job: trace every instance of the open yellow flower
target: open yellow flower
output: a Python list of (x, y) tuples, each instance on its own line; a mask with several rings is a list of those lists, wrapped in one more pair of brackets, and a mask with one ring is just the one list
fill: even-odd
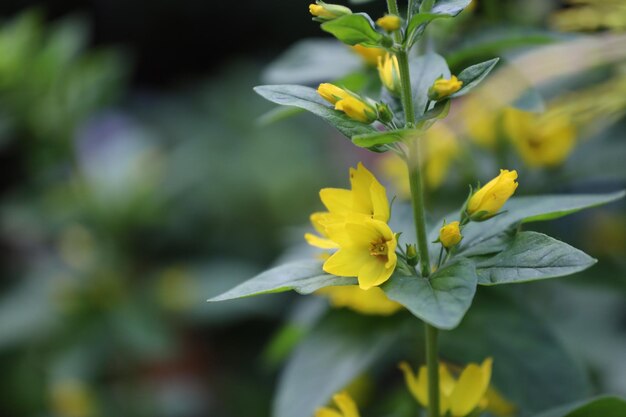
[(367, 290), (363, 290), (358, 286), (333, 286), (320, 289), (315, 293), (325, 296), (329, 299), (331, 305), (336, 308), (348, 308), (359, 313), (369, 315), (381, 315), (386, 316), (394, 314), (402, 308), (400, 304), (390, 300), (380, 288), (374, 287)]
[(576, 131), (573, 123), (569, 117), (563, 114), (550, 114), (540, 115), (511, 108), (504, 111), (503, 124), (505, 132), (515, 146), (524, 161), (530, 166), (555, 166), (561, 164), (570, 154), (575, 144), (576, 138)]
[(477, 221), (486, 219), (496, 214), (513, 194), (518, 186), (517, 179), (518, 175), (516, 171), (501, 170), (499, 176), (490, 181), (473, 194), (470, 198), (466, 209), (467, 213), (472, 219)]
[(376, 66), (378, 62), (378, 58), (383, 56), (386, 54), (386, 50), (382, 48), (374, 47), (367, 47), (359, 45), (355, 45), (351, 47), (353, 51), (360, 55), (368, 66)]
[(319, 85), (317, 90), (318, 94), (324, 99), (334, 105), (340, 100), (350, 96), (350, 93), (339, 87), (335, 85), (328, 83), (323, 83)]
[(345, 392), (341, 392), (333, 396), (333, 400), (338, 409), (326, 407), (319, 408), (315, 413), (315, 417), (360, 417), (358, 409), (353, 399)]
[(446, 79), (442, 78), (436, 80), (429, 90), (429, 98), (432, 100), (440, 100), (449, 96), (455, 93), (460, 90), (463, 84), (457, 77), (453, 75), (450, 79)]
[(386, 223), (363, 215), (352, 215), (342, 224), (327, 226), (326, 231), (330, 239), (339, 245), (339, 250), (332, 255), (323, 265), (323, 271), (338, 276), (357, 277), (361, 289), (366, 290), (386, 282), (391, 276), (397, 264), (397, 256), (395, 252), (397, 245), (397, 241), (395, 235)]
[(461, 241), (462, 237), (460, 229), (460, 221), (455, 221), (450, 223), (443, 226), (440, 230), (439, 235), (439, 239), (442, 245), (446, 248), (450, 248), (457, 245)]
[(380, 27), (389, 32), (395, 31), (399, 29), (401, 25), (401, 20), (399, 16), (393, 15), (388, 14), (376, 20), (376, 24)]
[(326, 227), (343, 223), (348, 216), (355, 214), (361, 215), (385, 222), (389, 221), (390, 209), (385, 189), (369, 170), (360, 162), (356, 168), (350, 168), (350, 177), (351, 189), (327, 188), (320, 190), (320, 199), (328, 211), (311, 214), (311, 221), (314, 227), (321, 236), (317, 236), (309, 233), (305, 234), (305, 238), (310, 245), (325, 249), (333, 249), (338, 248), (337, 244), (328, 238)]
[[(470, 363), (461, 373), (458, 379), (454, 378), (446, 365), (440, 364), (439, 368), (440, 412), (442, 416), (448, 413), (453, 417), (465, 417), (478, 408), (484, 409), (487, 405), (487, 396), (492, 370), (492, 358), (486, 358), (481, 365)], [(403, 372), (408, 389), (417, 401), (424, 407), (428, 407), (428, 379), (426, 366), (420, 367), (417, 376), (406, 362), (402, 362), (399, 367)]]
[(383, 57), (378, 57), (378, 64), (377, 69), (382, 83), (392, 94), (399, 95), (401, 92), (401, 85), (398, 61), (395, 55), (387, 54)]

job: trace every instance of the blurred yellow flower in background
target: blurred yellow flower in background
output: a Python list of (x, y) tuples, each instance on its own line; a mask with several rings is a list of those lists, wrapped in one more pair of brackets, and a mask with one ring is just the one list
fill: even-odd
[(88, 385), (82, 381), (75, 379), (64, 379), (52, 383), (50, 397), (51, 405), (51, 409), (54, 414), (61, 417), (88, 417), (96, 415), (95, 403), (92, 392)]
[(377, 66), (379, 57), (383, 57), (387, 53), (385, 49), (381, 48), (373, 47), (367, 47), (359, 45), (356, 45), (351, 47), (354, 52), (361, 56), (367, 65), (372, 66)]
[(472, 95), (464, 100), (461, 110), (461, 116), (466, 130), (472, 140), (478, 145), (490, 149), (495, 147), (498, 139), (499, 129), (499, 122), (501, 111), (496, 108), (492, 108), (486, 100), (481, 100), (478, 95)]
[[(486, 358), (481, 365), (471, 363), (464, 368), (458, 379), (454, 378), (445, 364), (439, 364), (440, 402), (440, 412), (442, 416), (448, 413), (453, 417), (465, 417), (477, 409), (486, 409), (488, 402), (487, 395), (492, 371), (492, 358)], [(400, 367), (404, 374), (406, 384), (413, 397), (424, 407), (428, 407), (428, 379), (426, 366), (420, 367), (417, 376), (407, 363), (403, 362)]]
[(626, 0), (567, 0), (573, 7), (562, 10), (554, 14), (551, 20), (553, 26), (562, 31), (593, 31), (606, 29), (614, 31), (621, 31), (626, 29)]
[(358, 409), (354, 401), (347, 392), (341, 392), (333, 396), (333, 400), (337, 408), (337, 409), (326, 407), (319, 408), (315, 413), (315, 417), (360, 417)]
[(357, 312), (368, 315), (391, 315), (402, 309), (401, 305), (387, 298), (384, 292), (379, 287), (374, 287), (367, 290), (363, 290), (358, 286), (334, 286), (323, 288), (317, 291), (317, 294), (325, 296), (329, 299), (331, 305), (336, 308), (348, 308)]
[(504, 110), (503, 119), (503, 126), (505, 134), (512, 142), (526, 164), (533, 167), (546, 166), (555, 166), (563, 163), (573, 150), (576, 140), (576, 130), (574, 124), (566, 114), (560, 114), (548, 113), (541, 115), (512, 108)]

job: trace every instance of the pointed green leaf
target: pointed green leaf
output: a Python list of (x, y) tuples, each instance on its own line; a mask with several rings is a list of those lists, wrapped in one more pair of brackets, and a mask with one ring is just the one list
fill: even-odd
[(377, 132), (377, 130), (371, 126), (351, 119), (343, 113), (332, 108), (321, 98), (315, 89), (309, 87), (294, 85), (274, 85), (272, 86), (258, 86), (254, 88), (254, 91), (266, 99), (277, 104), (297, 107), (311, 112), (316, 115), (321, 117), (350, 139), (352, 136)]
[(323, 30), (332, 34), (339, 40), (349, 45), (359, 45), (374, 47), (378, 46), (383, 37), (381, 34), (376, 31), (371, 20), (363, 14), (349, 14), (324, 23), (320, 26)]
[(435, 2), (435, 3), (431, 11), (431, 13), (448, 15), (455, 16), (465, 9), (470, 4), (472, 0), (439, 0)]
[(471, 261), (464, 259), (460, 259), (444, 267), (437, 271), (428, 279), (420, 277), (395, 275), (381, 287), (388, 297), (406, 307), (412, 314), (426, 322), (440, 329), (453, 329), (458, 325), (470, 306), (476, 290), (477, 278), (475, 267)]
[(228, 291), (222, 294), (207, 300), (211, 302), (228, 300), (261, 294), (282, 292), (290, 290), (294, 290), (301, 294), (309, 294), (319, 289), (327, 286), (344, 285), (355, 285), (357, 282), (355, 278), (347, 278), (330, 275), (322, 271), (322, 262), (311, 260), (307, 260), (279, 266), (266, 271), (248, 280)]
[(396, 341), (402, 321), (395, 318), (378, 318), (370, 316), (366, 317), (343, 311), (334, 311), (321, 321), (296, 350), (286, 366), (279, 382), (272, 413), (274, 417), (312, 417), (316, 409), (327, 404), (333, 394), (342, 389), (365, 371), (371, 364), (384, 355)]
[(465, 69), (458, 75), (458, 79), (463, 82), (462, 88), (450, 97), (459, 97), (465, 95), (481, 83), (484, 78), (489, 74), (499, 61), (499, 58), (496, 58), (471, 66)]
[(480, 285), (491, 285), (515, 283), (565, 276), (579, 272), (592, 266), (597, 261), (585, 253), (567, 244), (540, 233), (527, 231), (518, 233), (506, 249), (494, 256), (478, 261), (476, 265)]
[(626, 416), (626, 400), (618, 397), (610, 396), (601, 396), (593, 399), (566, 405), (547, 411), (540, 413), (534, 417), (622, 417)]
[(422, 34), (428, 24), (432, 21), (439, 18), (448, 18), (452, 17), (452, 15), (437, 13), (420, 13), (412, 16), (407, 26), (406, 33), (405, 44), (410, 48), (418, 37), (418, 36)]

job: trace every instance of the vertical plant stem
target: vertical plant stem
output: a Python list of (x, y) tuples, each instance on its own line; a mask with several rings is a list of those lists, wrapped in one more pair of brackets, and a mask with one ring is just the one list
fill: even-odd
[[(409, 143), (408, 162), (409, 174), (412, 202), (418, 249), (420, 258), (422, 277), (426, 278), (430, 277), (430, 261), (426, 231), (424, 200), (424, 192), (420, 153), (420, 138), (412, 138)], [(429, 397), (428, 412), (428, 417), (439, 417), (439, 380), (437, 342), (437, 329), (425, 322), (426, 358), (429, 384), (428, 393)], [(415, 127), (415, 115), (410, 77), (410, 71), (406, 47), (402, 46), (396, 54), (398, 61), (401, 83), (401, 96), (405, 118), (405, 127), (410, 128)], [(397, 0), (387, 0), (389, 13), (398, 15)], [(423, 11), (430, 11), (435, 0), (424, 0), (422, 7)]]

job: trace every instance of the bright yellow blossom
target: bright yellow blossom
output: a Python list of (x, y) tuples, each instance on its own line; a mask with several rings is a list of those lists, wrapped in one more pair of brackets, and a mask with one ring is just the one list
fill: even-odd
[(384, 292), (379, 287), (374, 287), (367, 290), (363, 290), (357, 286), (333, 286), (323, 288), (317, 291), (317, 294), (323, 295), (327, 297), (333, 307), (338, 308), (346, 307), (362, 314), (373, 315), (391, 315), (402, 309), (401, 305), (387, 298)]
[(349, 117), (357, 121), (368, 124), (371, 123), (377, 119), (376, 109), (364, 101), (352, 96), (348, 96), (335, 103), (335, 109), (344, 112)]
[(323, 83), (318, 86), (317, 92), (320, 96), (327, 101), (334, 105), (340, 100), (350, 96), (350, 93), (339, 87), (329, 83)]
[(511, 108), (504, 111), (503, 124), (505, 133), (515, 146), (526, 164), (536, 167), (541, 166), (555, 166), (561, 164), (570, 154), (575, 144), (576, 138), (576, 130), (570, 118), (564, 114), (552, 114), (540, 115)]
[(387, 54), (383, 57), (378, 57), (378, 63), (377, 67), (380, 79), (385, 88), (395, 95), (399, 95), (401, 92), (401, 85), (398, 61), (395, 55)]
[[(486, 358), (481, 365), (470, 363), (462, 372), (457, 380), (453, 377), (446, 365), (440, 363), (439, 368), (440, 412), (442, 416), (448, 414), (453, 417), (465, 417), (477, 408), (484, 409), (487, 405), (487, 396), (492, 370), (492, 358)], [(408, 364), (403, 362), (400, 367), (404, 374), (407, 387), (416, 400), (424, 407), (428, 407), (428, 379), (426, 366), (420, 367), (418, 374), (414, 373)]]
[(439, 236), (439, 240), (444, 247), (448, 249), (457, 245), (461, 241), (462, 237), (460, 229), (460, 221), (454, 221), (445, 225), (440, 229)]
[(313, 16), (323, 20), (330, 20), (335, 19), (344, 15), (350, 14), (353, 12), (348, 8), (341, 5), (332, 4), (328, 4), (318, 0), (315, 4), (309, 4), (309, 11)]
[(449, 96), (455, 93), (460, 90), (463, 84), (457, 77), (453, 75), (450, 79), (446, 79), (442, 78), (436, 80), (429, 90), (429, 98), (432, 100), (440, 100)]
[(376, 24), (380, 27), (389, 32), (395, 31), (399, 29), (401, 25), (401, 20), (399, 16), (393, 15), (388, 14), (376, 20)]
[(367, 47), (359, 45), (355, 45), (351, 47), (354, 52), (361, 56), (367, 65), (372, 66), (376, 66), (378, 62), (378, 58), (383, 56), (386, 54), (386, 50), (382, 48), (372, 47)]
[(315, 417), (360, 417), (358, 409), (354, 401), (347, 392), (341, 392), (333, 396), (333, 400), (337, 408), (337, 409), (326, 407), (319, 408), (315, 413)]
[(390, 209), (385, 189), (369, 170), (359, 163), (356, 168), (350, 168), (350, 177), (351, 189), (325, 188), (320, 191), (320, 199), (328, 211), (324, 212), (312, 213), (310, 220), (314, 227), (321, 236), (317, 236), (309, 233), (305, 234), (305, 238), (310, 245), (324, 249), (335, 249), (339, 246), (327, 237), (326, 226), (341, 224), (350, 215), (360, 215), (385, 222), (389, 221)]
[(330, 239), (339, 244), (339, 250), (332, 255), (323, 265), (323, 271), (338, 276), (357, 277), (361, 289), (366, 290), (382, 284), (390, 278), (397, 263), (397, 256), (395, 252), (397, 245), (396, 237), (388, 225), (384, 222), (361, 215), (353, 215), (348, 218), (345, 223), (326, 226), (326, 232)]
[(500, 170), (500, 175), (490, 181), (474, 193), (470, 198), (467, 207), (467, 214), (475, 220), (484, 220), (496, 214), (513, 194), (518, 186), (516, 180), (518, 176), (517, 171)]

